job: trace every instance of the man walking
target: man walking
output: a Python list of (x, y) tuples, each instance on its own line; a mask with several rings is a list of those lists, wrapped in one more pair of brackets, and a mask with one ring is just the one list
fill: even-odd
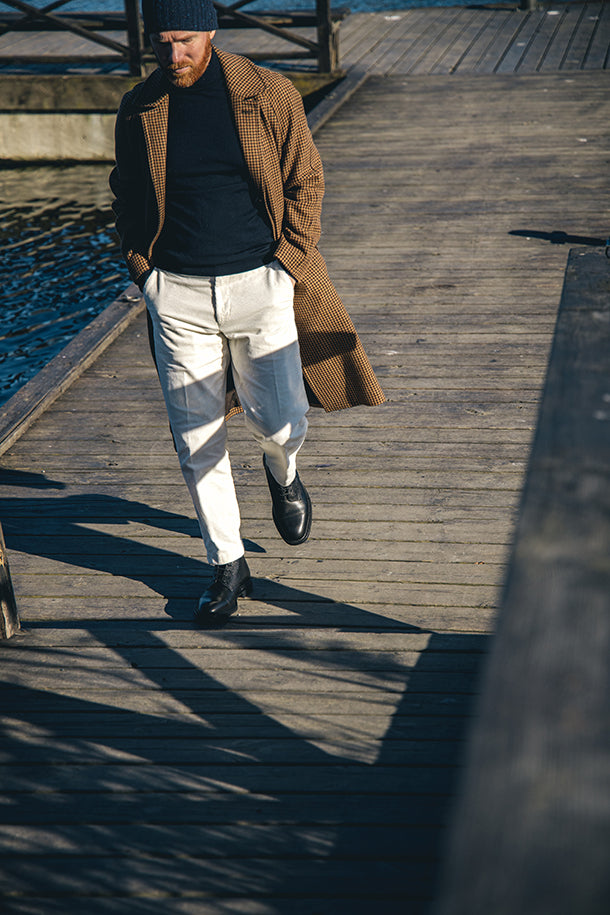
[(318, 248), (323, 187), (322, 165), (307, 126), (300, 96), (288, 79), (211, 45), (218, 22), (212, 0), (143, 0), (144, 25), (160, 67), (123, 98), (116, 123), (116, 164), (110, 177), (117, 228), (130, 275), (143, 291), (148, 311), (151, 343), (182, 472), (191, 493), (210, 564), (217, 568), (213, 582), (202, 596), (194, 618), (201, 626), (223, 622), (236, 610), (238, 597), (251, 593), (252, 586), (240, 533), (240, 518), (226, 445), (226, 418), (243, 409), (248, 428), (262, 449), (275, 526), (287, 544), (301, 544), (310, 536), (311, 501), (296, 469), (296, 457), (305, 437), (310, 402), (331, 410), (362, 404), (381, 404), (384, 398), (357, 335), (331, 283)]

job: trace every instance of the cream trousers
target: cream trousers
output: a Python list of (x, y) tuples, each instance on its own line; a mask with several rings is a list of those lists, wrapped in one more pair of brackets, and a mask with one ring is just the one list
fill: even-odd
[(231, 365), (235, 387), (245, 414), (246, 425), (266, 455), (268, 467), (280, 485), (288, 485), (296, 475), (296, 455), (306, 436), (308, 402), (304, 387), (293, 307), (293, 286), (291, 278), (277, 260), (270, 264), (245, 273), (219, 277), (198, 277), (179, 275), (155, 268), (144, 285), (144, 296), (152, 321), (157, 368), (181, 468), (196, 509), (209, 564), (224, 564), (239, 558), (245, 552), (240, 534), (240, 516), (226, 443), (225, 402), (227, 370)]

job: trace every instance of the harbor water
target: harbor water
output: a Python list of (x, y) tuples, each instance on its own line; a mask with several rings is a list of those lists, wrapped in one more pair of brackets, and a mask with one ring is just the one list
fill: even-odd
[(110, 207), (111, 195), (108, 186), (109, 164), (8, 168), (0, 170), (0, 288), (2, 297), (0, 327), (0, 405), (11, 396), (69, 342), (71, 338), (117, 297), (129, 283), (129, 276), (121, 258)]

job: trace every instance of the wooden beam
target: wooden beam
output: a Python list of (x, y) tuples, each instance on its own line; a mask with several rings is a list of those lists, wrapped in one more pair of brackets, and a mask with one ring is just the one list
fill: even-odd
[(472, 741), (462, 799), (458, 807), (445, 884), (437, 915), (516, 915), (596, 915), (607, 909), (610, 809), (607, 803), (610, 767), (610, 659), (610, 264), (603, 251), (571, 250), (542, 405), (496, 637), (483, 689), (479, 718)]

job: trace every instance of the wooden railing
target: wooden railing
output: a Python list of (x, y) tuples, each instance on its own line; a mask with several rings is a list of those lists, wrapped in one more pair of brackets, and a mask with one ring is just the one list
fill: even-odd
[[(66, 4), (70, 0), (56, 0), (39, 9), (22, 0), (2, 0), (3, 4), (11, 7), (20, 12), (20, 16), (1, 14), (0, 21), (0, 35), (12, 31), (32, 30), (41, 31), (52, 30), (69, 32), (112, 51), (112, 55), (98, 56), (93, 59), (101, 62), (116, 61), (118, 54), (119, 61), (123, 60), (128, 63), (130, 74), (138, 76), (142, 75), (142, 58), (143, 44), (141, 19), (137, 0), (124, 0), (125, 10), (120, 27), (128, 32), (128, 44), (124, 45), (96, 31), (94, 27), (107, 28), (105, 22), (87, 27), (87, 20), (82, 14), (58, 15), (55, 11)], [(40, 55), (19, 59), (28, 63), (67, 63), (74, 60), (74, 56)], [(6, 58), (0, 56), (0, 61), (6, 62)]]
[[(0, 13), (0, 35), (13, 31), (61, 31), (70, 32), (99, 46), (109, 53), (86, 56), (89, 63), (125, 62), (132, 76), (143, 76), (146, 63), (155, 60), (146, 42), (138, 0), (124, 0), (124, 12), (74, 12), (69, 14), (57, 12), (70, 0), (56, 0), (38, 9), (24, 0), (2, 0), (2, 4), (13, 8), (16, 12)], [(337, 73), (339, 66), (338, 28), (340, 21), (349, 13), (346, 8), (331, 10), (330, 0), (316, 0), (316, 8), (309, 11), (245, 13), (242, 8), (254, 0), (238, 0), (230, 5), (215, 2), (221, 28), (257, 28), (298, 47), (298, 50), (265, 52), (264, 60), (317, 59), (319, 73)], [(70, 63), (81, 59), (67, 53), (63, 55), (53, 54), (35, 55), (19, 58), (20, 62), (29, 64), (52, 63)], [(315, 26), (317, 33), (317, 42), (290, 29)], [(115, 40), (102, 33), (122, 30), (127, 36), (127, 45)], [(0, 63), (6, 63), (14, 59), (0, 54)], [(254, 60), (264, 55), (251, 54)]]
[(547, 378), (495, 640), (481, 689), (479, 711), (467, 756), (462, 793), (456, 812), (445, 877), (435, 915), (592, 915), (608, 911), (608, 839), (610, 828), (608, 798), (610, 694), (610, 410), (610, 265), (603, 252), (576, 248), (570, 253)]

